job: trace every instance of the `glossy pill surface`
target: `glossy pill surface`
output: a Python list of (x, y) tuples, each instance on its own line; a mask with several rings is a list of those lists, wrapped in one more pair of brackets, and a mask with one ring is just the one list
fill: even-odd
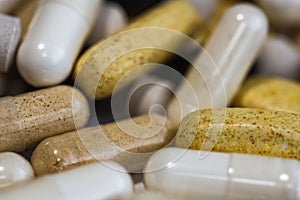
[(71, 72), (75, 60), (94, 22), (97, 11), (99, 8), (100, 0), (91, 0), (93, 1), (79, 0), (70, 1), (68, 0), (45, 0), (38, 7), (28, 29), (25, 37), (19, 49), (17, 57), (17, 63), (19, 71), (26, 81), (33, 86), (38, 87), (42, 87), (54, 85), (63, 82)]
[(257, 154), (271, 156), (275, 156), (287, 158), (300, 159), (300, 122), (294, 119), (299, 119), (300, 115), (281, 111), (275, 111), (259, 109), (243, 108), (228, 108), (224, 109), (209, 109), (196, 111), (186, 116), (182, 121), (176, 136), (176, 146), (178, 147), (202, 150), (211, 150), (221, 152), (229, 152), (240, 153)]
[[(170, 53), (157, 49), (149, 48), (149, 44), (154, 46), (171, 47), (179, 45), (178, 37), (170, 36), (170, 30), (186, 34), (191, 35), (194, 29), (199, 25), (201, 20), (197, 13), (189, 3), (184, 0), (174, 0), (172, 1), (167, 1), (161, 4), (140, 16), (122, 29), (117, 34), (100, 41), (93, 46), (82, 55), (76, 65), (74, 75), (78, 84), (85, 92), (89, 97), (99, 99), (106, 97), (111, 95), (118, 80), (128, 72), (138, 66), (141, 66), (139, 74), (145, 73), (150, 70), (141, 65), (148, 63), (161, 63), (170, 57)], [(134, 51), (128, 51), (133, 48), (139, 48)], [(122, 56), (118, 57), (119, 53), (123, 51)], [(149, 30), (141, 28), (151, 28), (150, 33)], [(123, 85), (126, 85), (125, 80)], [(163, 34), (161, 32), (165, 30)]]
[(286, 159), (243, 154), (231, 154), (211, 152), (202, 152), (205, 157), (200, 157), (200, 151), (182, 149), (178, 148), (169, 148), (158, 151), (151, 157), (146, 166), (144, 175), (146, 188), (172, 194), (185, 199), (206, 199), (210, 200), (227, 199), (241, 199), (245, 200), (256, 199), (264, 200), (273, 199), (279, 200), (283, 199), (296, 200), (300, 199), (299, 192), (299, 181), (300, 175), (299, 171), (300, 165), (297, 160)]
[(37, 200), (41, 199), (48, 200), (71, 200), (94, 199), (101, 200), (114, 199), (118, 199), (123, 196), (132, 194), (133, 186), (130, 176), (123, 167), (116, 163), (110, 162), (104, 162), (102, 163), (97, 163), (70, 170), (63, 173), (45, 176), (25, 184), (0, 193), (0, 199), (12, 200), (17, 199), (24, 199)]
[[(168, 113), (172, 122), (177, 126), (182, 118), (187, 114), (196, 110), (206, 108), (226, 107), (237, 91), (244, 78), (249, 70), (251, 65), (264, 41), (268, 30), (268, 23), (266, 17), (262, 11), (256, 7), (250, 4), (238, 4), (227, 9), (216, 26), (205, 47), (206, 52), (202, 52), (196, 59), (195, 63), (187, 73), (185, 82), (178, 88), (177, 97), (173, 99), (168, 108)], [(178, 104), (177, 100), (179, 101), (180, 105)]]
[(239, 107), (246, 107), (261, 108), (266, 109), (283, 111), (299, 113), (300, 111), (300, 84), (296, 82), (286, 79), (272, 77), (262, 76), (253, 76), (248, 78), (239, 91), (236, 96), (232, 104)]
[[(102, 126), (98, 126), (87, 128), (77, 131), (66, 133), (59, 136), (51, 137), (46, 139), (39, 144), (33, 153), (32, 158), (32, 164), (35, 172), (38, 176), (40, 175), (59, 172), (64, 170), (100, 160), (113, 160), (120, 163), (130, 172), (138, 172), (142, 170), (145, 163), (152, 153), (168, 144), (176, 133), (168, 129), (168, 123), (164, 124), (165, 118), (158, 115), (153, 115), (150, 127), (146, 127), (151, 122), (148, 115), (132, 118), (139, 127), (130, 124), (130, 120), (124, 120), (118, 123), (120, 124), (113, 123), (107, 124)], [(122, 127), (126, 127), (126, 130), (119, 128)]]
[(9, 152), (2, 152), (4, 153), (0, 153), (0, 190), (2, 189), (32, 180), (35, 177), (34, 172), (30, 164), (26, 159), (19, 155), (15, 153)]
[(84, 126), (88, 119), (89, 115), (89, 106), (84, 96), (79, 91), (68, 86), (59, 86), (45, 89), (23, 94), (13, 97), (4, 97), (0, 99), (0, 128), (1, 126), (0, 135), (0, 151), (22, 151), (37, 144), (42, 140), (48, 137), (70, 131), (75, 130), (75, 122), (78, 127)]

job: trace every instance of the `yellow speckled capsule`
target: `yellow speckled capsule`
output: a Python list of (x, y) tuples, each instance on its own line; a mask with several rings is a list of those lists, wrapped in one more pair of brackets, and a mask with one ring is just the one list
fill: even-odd
[[(100, 99), (110, 95), (119, 79), (129, 71), (138, 66), (148, 63), (161, 63), (167, 59), (171, 54), (161, 50), (148, 48), (143, 45), (151, 43), (150, 44), (169, 47), (175, 47), (178, 42), (175, 38), (170, 38), (169, 34), (162, 34), (163, 29), (164, 31), (171, 30), (186, 34), (190, 36), (201, 22), (200, 18), (192, 6), (186, 0), (172, 0), (164, 3), (144, 14), (131, 23), (126, 27), (119, 31), (123, 34), (113, 35), (97, 43), (88, 50), (84, 54), (79, 60), (75, 68), (74, 76), (79, 86), (85, 91), (88, 96)], [(123, 32), (139, 28), (145, 28), (149, 27), (156, 27), (159, 29), (151, 31), (146, 30), (142, 37), (141, 35), (142, 29), (137, 33), (130, 32), (130, 37)], [(131, 48), (137, 47), (137, 50), (131, 52)], [(146, 71), (145, 67), (140, 71)], [(119, 53), (123, 55), (118, 57)]]
[[(222, 109), (211, 109), (196, 111), (186, 116), (181, 123), (176, 138), (176, 146), (193, 149), (211, 150), (220, 152), (239, 153), (257, 154), (269, 156), (275, 156), (287, 158), (300, 159), (300, 122), (299, 124), (300, 115), (295, 113), (291, 113), (280, 111), (274, 111), (261, 109), (245, 108), (224, 108)], [(212, 121), (219, 121), (216, 123), (212, 122)], [(214, 120), (216, 119), (223, 119), (221, 120)]]
[(291, 112), (300, 113), (300, 84), (289, 80), (279, 78), (259, 76), (253, 76), (248, 79), (241, 88), (238, 93), (233, 102), (233, 105), (237, 107), (247, 107), (260, 108), (274, 110)]

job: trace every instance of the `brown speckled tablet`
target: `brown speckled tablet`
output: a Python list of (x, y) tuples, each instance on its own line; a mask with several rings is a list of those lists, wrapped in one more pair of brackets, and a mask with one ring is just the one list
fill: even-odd
[(233, 105), (237, 107), (247, 107), (260, 108), (274, 110), (291, 112), (300, 113), (300, 84), (296, 82), (290, 80), (272, 77), (258, 76), (253, 76), (248, 79), (243, 85), (240, 89), (233, 102)]
[[(275, 156), (287, 158), (300, 159), (300, 115), (281, 111), (276, 111), (248, 108), (229, 108), (225, 109), (210, 109), (194, 112), (186, 116), (181, 123), (176, 138), (176, 146), (178, 147), (194, 149), (211, 150), (210, 147), (213, 147), (212, 151), (235, 153), (240, 153), (257, 154), (269, 156)], [(202, 147), (204, 139), (207, 146), (203, 149)], [(210, 123), (213, 115), (215, 123)], [(210, 132), (208, 132), (210, 126)]]
[[(152, 125), (146, 128), (146, 131), (142, 131), (138, 128), (134, 126), (128, 125), (130, 135), (120, 129), (116, 123), (112, 123), (101, 126), (103, 130), (98, 126), (82, 129), (79, 133), (75, 131), (52, 137), (46, 139), (39, 144), (32, 155), (32, 164), (36, 174), (40, 175), (59, 172), (68, 169), (76, 167), (99, 160), (113, 160), (122, 164), (125, 168), (131, 172), (137, 172), (141, 171), (148, 158), (157, 150), (165, 146), (171, 141), (175, 134), (175, 132), (170, 130), (168, 121), (165, 123), (166, 118), (158, 115), (153, 115)], [(149, 119), (148, 115), (133, 118), (137, 125), (144, 127), (149, 124)], [(126, 126), (129, 122), (129, 120), (124, 120), (119, 123)], [(156, 130), (154, 135), (152, 130)], [(135, 138), (130, 134), (135, 134)]]
[(89, 106), (84, 96), (79, 91), (68, 86), (58, 86), (56, 87), (49, 88), (28, 93), (13, 97), (5, 97), (0, 99), (0, 152), (5, 151), (22, 151), (37, 144), (42, 140), (48, 137), (64, 133), (75, 129), (74, 119), (76, 120), (77, 126), (80, 127), (84, 126), (88, 119), (89, 115)]

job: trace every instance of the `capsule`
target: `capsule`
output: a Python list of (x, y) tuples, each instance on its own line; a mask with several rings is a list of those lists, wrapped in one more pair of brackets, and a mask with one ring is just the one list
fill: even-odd
[(12, 97), (4, 97), (0, 99), (0, 125), (1, 129), (0, 134), (0, 152), (5, 151), (15, 151), (20, 152), (30, 147), (36, 146), (39, 142), (48, 137), (74, 130), (76, 128), (84, 126), (88, 119), (89, 113), (89, 106), (84, 96), (79, 91), (68, 86), (58, 86), (50, 88), (27, 93)]
[[(164, 2), (141, 16), (115, 34), (105, 39), (100, 41), (94, 45), (81, 56), (75, 67), (74, 78), (76, 82), (85, 92), (89, 97), (99, 99), (106, 97), (111, 95), (118, 80), (128, 72), (138, 66), (148, 63), (161, 63), (169, 58), (171, 54), (156, 48), (158, 46), (170, 49), (175, 49), (183, 42), (178, 38), (179, 32), (190, 36), (194, 30), (201, 22), (200, 16), (186, 0), (174, 0)], [(137, 76), (150, 70), (142, 65)], [(131, 77), (128, 81), (123, 83), (124, 86), (136, 77)], [(136, 51), (131, 51), (133, 47)]]
[(18, 18), (9, 16), (7, 15), (0, 14), (0, 66), (0, 73), (2, 73), (7, 72), (13, 63), (15, 57), (15, 53), (20, 40), (21, 32), (21, 28), (20, 21)]
[(202, 52), (198, 57), (193, 65), (186, 75), (186, 80), (180, 86), (176, 94), (177, 98), (174, 98), (168, 106), (168, 115), (176, 127), (185, 115), (198, 109), (209, 108), (226, 107), (237, 91), (248, 71), (251, 65), (259, 51), (266, 37), (268, 29), (268, 25), (266, 17), (261, 10), (250, 4), (238, 4), (227, 9), (221, 18), (212, 34), (208, 40), (205, 48), (206, 52)]
[(263, 8), (267, 14), (271, 23), (274, 27), (275, 28), (282, 31), (282, 30), (291, 28), (295, 28), (299, 27), (300, 23), (300, 12), (299, 14), (300, 6), (300, 1), (298, 0), (284, 0), (286, 1), (278, 0), (255, 0), (255, 2)]
[(94, 44), (101, 39), (115, 32), (120, 29), (126, 25), (129, 19), (127, 14), (123, 7), (117, 3), (113, 2), (105, 2), (102, 6), (102, 7), (99, 11), (97, 19), (95, 24), (87, 40), (87, 45), (90, 46)]
[(36, 175), (41, 176), (39, 175), (54, 173), (79, 166), (99, 160), (113, 160), (121, 164), (130, 172), (141, 172), (147, 160), (153, 152), (169, 144), (175, 135), (174, 131), (168, 129), (168, 124), (165, 117), (157, 115), (151, 115), (151, 122), (148, 115), (132, 118), (136, 124), (131, 124), (131, 119), (126, 120), (116, 123), (110, 123), (102, 126), (98, 126), (87, 128), (77, 131), (66, 133), (59, 136), (51, 137), (44, 140), (40, 143), (34, 151), (31, 160)]
[(0, 153), (0, 190), (23, 183), (24, 183), (31, 180), (35, 178), (34, 172), (30, 164), (26, 159), (19, 155), (15, 153), (11, 152), (2, 152), (4, 153)]
[(300, 51), (294, 43), (294, 41), (287, 37), (281, 34), (273, 34), (268, 37), (263, 46), (259, 54), (257, 61), (257, 66), (254, 71), (258, 74), (281, 77), (298, 80), (300, 77)]
[(217, 200), (222, 199), (255, 199), (266, 200), (270, 199), (279, 200), (283, 199), (292, 200), (300, 200), (299, 189), (299, 181), (300, 175), (299, 173), (300, 165), (297, 160), (277, 158), (243, 154), (233, 154), (210, 152), (202, 152), (205, 157), (199, 157), (201, 152), (199, 151), (176, 148), (165, 148), (154, 154), (149, 160), (145, 168), (144, 180), (148, 189), (157, 190), (190, 200), (197, 199)]
[(281, 111), (276, 111), (248, 108), (224, 108), (222, 109), (209, 109), (196, 111), (186, 116), (182, 121), (176, 136), (176, 146), (178, 147), (209, 151), (211, 150), (220, 152), (257, 154), (269, 156), (276, 156), (285, 158), (300, 159), (300, 126), (299, 122), (294, 120), (300, 118), (299, 114), (290, 113)]
[(104, 162), (102, 163), (97, 163), (64, 172), (59, 174), (44, 176), (28, 183), (2, 192), (0, 194), (0, 199), (12, 200), (19, 199), (27, 199), (36, 200), (40, 199), (49, 200), (71, 200), (94, 199), (104, 200), (109, 199), (118, 199), (126, 195), (130, 195), (133, 190), (133, 184), (130, 176), (122, 166), (113, 162)]
[(249, 107), (283, 111), (298, 113), (300, 113), (300, 87), (299, 83), (289, 80), (281, 78), (270, 77), (264, 76), (253, 76), (248, 78), (239, 91), (236, 96), (233, 102), (233, 105), (239, 107)]
[(19, 5), (23, 3), (23, 0), (0, 0), (0, 13), (10, 13), (15, 8)]
[(38, 87), (50, 86), (60, 83), (66, 79), (72, 70), (73, 64), (86, 38), (87, 37), (96, 17), (97, 11), (99, 8), (101, 0), (85, 1), (87, 0), (76, 0), (72, 1), (66, 0), (43, 0), (34, 15), (24, 39), (19, 49), (17, 57), (17, 62), (18, 68), (21, 74), (26, 81), (33, 86)]

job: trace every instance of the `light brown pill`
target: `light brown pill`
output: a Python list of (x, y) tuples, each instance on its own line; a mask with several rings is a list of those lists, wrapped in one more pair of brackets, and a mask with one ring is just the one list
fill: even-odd
[(78, 128), (84, 126), (88, 119), (89, 115), (89, 106), (84, 96), (79, 91), (68, 86), (58, 86), (50, 88), (27, 93), (13, 97), (5, 97), (0, 99), (0, 114), (1, 112), (0, 121), (0, 152), (5, 151), (22, 151), (37, 144), (44, 139), (51, 136), (64, 133), (75, 129), (75, 121)]
[(220, 152), (239, 153), (257, 154), (269, 156), (275, 156), (287, 158), (300, 159), (300, 124), (298, 120), (300, 116), (299, 114), (291, 113), (280, 111), (274, 111), (261, 109), (245, 108), (229, 108), (225, 109), (214, 109), (200, 110), (192, 113), (186, 116), (181, 123), (176, 138), (176, 147), (188, 148), (198, 150), (211, 150)]
[(164, 123), (166, 119), (165, 117), (157, 115), (152, 115), (152, 121), (149, 127), (150, 119), (147, 114), (133, 119), (137, 125), (147, 128), (143, 131), (139, 129), (137, 126), (127, 125), (128, 131), (121, 130), (118, 126), (126, 126), (129, 122), (129, 120), (125, 120), (118, 123), (111, 123), (106, 125), (93, 127), (82, 129), (79, 133), (75, 131), (52, 137), (46, 139), (39, 144), (33, 153), (31, 161), (36, 174), (40, 175), (59, 172), (68, 169), (76, 167), (100, 160), (113, 160), (122, 164), (125, 168), (131, 172), (141, 171), (148, 158), (157, 150), (168, 144), (172, 139), (175, 134), (173, 131), (169, 130), (169, 122)]
[(245, 107), (262, 108), (266, 109), (282, 111), (293, 112), (300, 113), (300, 85), (296, 82), (290, 80), (272, 77), (258, 76), (253, 76), (248, 79), (243, 85), (236, 96), (233, 102), (233, 105), (239, 107)]
[[(170, 34), (170, 30), (182, 33), (190, 36), (200, 23), (200, 18), (192, 6), (186, 0), (171, 0), (161, 4), (139, 17), (127, 26), (119, 31), (123, 34), (113, 35), (97, 43), (84, 53), (79, 60), (75, 68), (74, 77), (79, 85), (90, 97), (94, 97), (100, 99), (110, 95), (119, 79), (130, 70), (146, 63), (161, 63), (170, 57), (171, 54), (156, 48), (149, 48), (148, 44), (155, 46), (165, 47), (169, 49), (174, 49), (181, 44), (177, 36)], [(142, 67), (136, 76), (149, 70), (149, 68)], [(139, 28), (147, 28), (151, 27), (151, 30), (145, 29), (141, 29), (125, 33), (125, 31), (133, 30)], [(130, 49), (135, 48), (139, 49), (131, 52)], [(119, 53), (123, 55), (118, 57)]]

